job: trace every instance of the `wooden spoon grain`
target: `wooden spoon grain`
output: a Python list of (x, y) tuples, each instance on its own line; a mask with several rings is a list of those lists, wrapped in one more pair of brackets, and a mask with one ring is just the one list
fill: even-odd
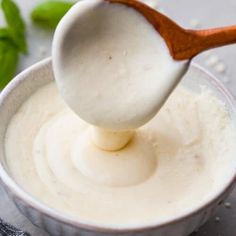
[(157, 11), (143, 3), (135, 0), (104, 0), (113, 3), (118, 3), (126, 5), (133, 8), (139, 12), (150, 22), (163, 38), (165, 41), (173, 58), (176, 60), (182, 60), (191, 59), (195, 56), (204, 51), (213, 48), (223, 46), (231, 44), (236, 43), (236, 25), (232, 26), (212, 29), (200, 30), (193, 30), (185, 29), (180, 26), (166, 16)]

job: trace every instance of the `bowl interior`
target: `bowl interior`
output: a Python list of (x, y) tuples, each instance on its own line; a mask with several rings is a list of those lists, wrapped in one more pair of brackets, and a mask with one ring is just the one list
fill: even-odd
[[(0, 162), (4, 167), (7, 172), (7, 167), (6, 162), (4, 156), (4, 142), (5, 134), (8, 124), (12, 117), (17, 111), (20, 107), (29, 97), (31, 95), (40, 88), (48, 83), (54, 79), (51, 65), (51, 61), (52, 60), (48, 59), (44, 61), (33, 66), (19, 75), (12, 81), (8, 85), (2, 92), (0, 98), (0, 140)], [(22, 132), (26, 132), (23, 129)]]
[[(6, 129), (8, 124), (12, 117), (23, 103), (32, 94), (41, 87), (54, 80), (51, 63), (51, 59), (47, 59), (31, 67), (16, 77), (7, 87), (2, 93), (0, 97), (0, 176), (6, 185), (10, 186), (15, 189), (15, 192), (19, 193), (19, 186), (10, 178), (6, 162), (4, 155), (4, 141)], [(196, 65), (192, 65), (181, 83), (190, 88), (196, 92), (201, 92), (202, 87), (206, 87), (210, 89), (214, 95), (220, 99), (226, 106), (233, 121), (236, 121), (235, 117), (236, 115), (236, 110), (233, 98), (223, 85), (216, 80), (213, 76)], [(233, 180), (232, 181), (232, 177), (225, 185), (225, 189), (231, 184)], [(225, 190), (221, 189), (219, 193), (220, 194)], [(22, 130), (22, 132), (26, 132), (26, 136), (28, 131)], [(31, 198), (29, 194), (27, 201)], [(195, 209), (196, 211), (199, 209)]]

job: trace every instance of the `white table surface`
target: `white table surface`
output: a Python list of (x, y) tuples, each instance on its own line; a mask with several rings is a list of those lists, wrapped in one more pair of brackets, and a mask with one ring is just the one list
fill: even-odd
[[(164, 0), (157, 0), (159, 7), (164, 10), (165, 13), (173, 18), (183, 26), (191, 28), (191, 21), (199, 21), (201, 28), (230, 25), (231, 24), (236, 24), (236, 0)], [(197, 57), (194, 61), (208, 69), (221, 80), (225, 83), (226, 86), (236, 98), (236, 45), (212, 50)], [(20, 7), (28, 25), (29, 54), (26, 56), (22, 56), (18, 71), (22, 71), (23, 69), (48, 56), (50, 56), (51, 44), (53, 32), (42, 30), (34, 26), (30, 22), (29, 13), (33, 6), (42, 1), (43, 0), (16, 0)], [(191, 236), (236, 236), (236, 188), (227, 201), (231, 203), (231, 208), (227, 208), (223, 205), (212, 219), (196, 233)], [(28, 231), (33, 236), (47, 236), (48, 234), (34, 226), (23, 216), (19, 212), (5, 194), (0, 185), (0, 217), (20, 228)], [(217, 72), (214, 68), (206, 65), (206, 61), (209, 55), (217, 56), (226, 66), (226, 72), (222, 74)], [(0, 27), (4, 22), (0, 12)], [(220, 222), (216, 222), (215, 218), (216, 216), (220, 218)]]

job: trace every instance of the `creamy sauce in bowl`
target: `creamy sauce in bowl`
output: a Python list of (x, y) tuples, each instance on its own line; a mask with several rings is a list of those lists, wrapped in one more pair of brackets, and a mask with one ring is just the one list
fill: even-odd
[(115, 152), (106, 152), (96, 147), (91, 140), (91, 127), (78, 117), (65, 105), (58, 92), (54, 83), (40, 89), (26, 101), (12, 119), (7, 130), (5, 142), (5, 151), (8, 166), (13, 177), (24, 189), (38, 199), (62, 213), (74, 217), (77, 221), (104, 226), (125, 227), (146, 225), (167, 220), (181, 215), (188, 209), (195, 208), (215, 195), (235, 171), (235, 139), (236, 133), (224, 104), (208, 91), (196, 94), (182, 86), (178, 87), (156, 117), (149, 123), (137, 130), (131, 142), (122, 150)]

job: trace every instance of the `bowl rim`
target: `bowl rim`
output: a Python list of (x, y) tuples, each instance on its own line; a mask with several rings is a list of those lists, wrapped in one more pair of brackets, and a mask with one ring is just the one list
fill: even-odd
[[(164, 220), (163, 222), (159, 222), (138, 226), (134, 226), (134, 225), (122, 227), (106, 226), (106, 227), (97, 225), (90, 223), (83, 223), (74, 219), (74, 218), (67, 215), (63, 215), (58, 211), (50, 207), (38, 200), (32, 196), (17, 184), (14, 180), (7, 172), (0, 161), (0, 179), (4, 187), (12, 194), (16, 197), (21, 200), (30, 207), (39, 212), (45, 215), (50, 218), (73, 227), (82, 229), (90, 231), (95, 231), (101, 233), (130, 233), (157, 230), (170, 225), (176, 224), (187, 219), (196, 215), (217, 202), (226, 192), (231, 190), (236, 181), (236, 171), (230, 180), (226, 182), (224, 186), (218, 191), (216, 195), (211, 198), (210, 197), (210, 201), (204, 202), (197, 207), (193, 208), (179, 216), (173, 217), (169, 220)], [(6, 87), (0, 94), (0, 109), (5, 100), (11, 92), (14, 92), (14, 89), (26, 78), (28, 74), (41, 69), (45, 66), (48, 66), (52, 61), (51, 56), (29, 67), (14, 78)], [(231, 94), (225, 87), (222, 82), (218, 80), (215, 76), (200, 66), (192, 62), (191, 66), (201, 72), (205, 73), (207, 77), (208, 82), (214, 86), (227, 101), (232, 109), (236, 114), (236, 103), (234, 98)]]

